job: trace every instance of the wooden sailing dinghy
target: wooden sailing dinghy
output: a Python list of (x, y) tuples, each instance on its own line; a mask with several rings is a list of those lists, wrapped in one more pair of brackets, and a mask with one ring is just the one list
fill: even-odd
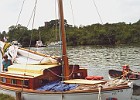
[(68, 63), (68, 59), (66, 51), (66, 41), (64, 27), (63, 7), (62, 2), (64, 0), (58, 0), (61, 27), (62, 39), (62, 49), (63, 55), (62, 59), (63, 63), (59, 64), (60, 63), (52, 64), (43, 64), (45, 65), (39, 64), (15, 64), (8, 67), (8, 71), (0, 73), (0, 92), (2, 93), (9, 94), (19, 99), (26, 100), (109, 100), (115, 98), (115, 100), (130, 100), (132, 95), (132, 83), (127, 81), (123, 81), (117, 80), (113, 81), (97, 80), (86, 80), (87, 74), (87, 69), (82, 68), (77, 65), (69, 65)]
[[(127, 75), (129, 76), (124, 78), (125, 80), (129, 80), (133, 82), (134, 85), (139, 86), (140, 86), (140, 72), (136, 72), (138, 73), (132, 73), (129, 75)], [(109, 69), (109, 78), (112, 79), (118, 79), (116, 78), (121, 79), (123, 78), (122, 74), (123, 76), (123, 72), (120, 70), (115, 70), (111, 69), (110, 71)]]

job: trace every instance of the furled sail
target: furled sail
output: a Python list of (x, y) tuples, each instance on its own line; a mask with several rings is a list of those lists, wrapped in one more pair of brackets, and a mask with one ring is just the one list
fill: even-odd
[[(56, 60), (60, 57), (56, 57), (48, 55), (47, 55), (40, 53), (27, 49), (18, 47), (19, 46), (12, 45), (7, 48), (6, 49), (5, 55), (6, 54), (8, 55), (8, 59), (9, 57), (14, 63), (21, 64), (59, 64), (58, 60)], [(2, 45), (0, 46), (2, 49), (2, 51), (5, 47), (5, 46), (4, 42), (1, 42), (0, 44)]]

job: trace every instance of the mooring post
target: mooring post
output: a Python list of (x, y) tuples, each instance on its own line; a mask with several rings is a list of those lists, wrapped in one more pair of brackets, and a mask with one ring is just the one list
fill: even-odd
[(17, 91), (16, 92), (16, 100), (22, 100), (21, 97), (21, 92)]

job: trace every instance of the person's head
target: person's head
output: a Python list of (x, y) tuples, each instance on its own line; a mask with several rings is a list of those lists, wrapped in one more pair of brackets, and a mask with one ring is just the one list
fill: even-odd
[(3, 56), (4, 59), (8, 59), (8, 56), (6, 55)]
[(123, 65), (123, 70), (125, 70), (129, 69), (129, 65), (125, 64), (127, 65)]

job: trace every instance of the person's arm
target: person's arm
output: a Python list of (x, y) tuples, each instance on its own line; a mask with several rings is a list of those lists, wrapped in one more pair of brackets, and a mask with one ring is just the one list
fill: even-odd
[(10, 60), (11, 66), (13, 64), (12, 60)]
[(129, 72), (133, 74), (138, 73), (130, 69)]
[(2, 71), (4, 71), (4, 65), (2, 63)]
[(136, 74), (140, 73), (132, 70), (131, 70), (131, 73)]

